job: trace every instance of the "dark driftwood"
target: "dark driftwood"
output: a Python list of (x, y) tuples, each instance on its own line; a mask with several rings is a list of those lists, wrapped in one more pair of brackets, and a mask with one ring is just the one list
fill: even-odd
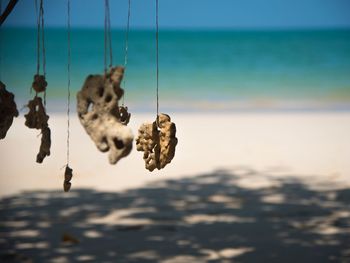
[(19, 0), (10, 0), (6, 8), (2, 14), (1, 15), (0, 20), (0, 24), (1, 26), (6, 19), (10, 13), (11, 13), (18, 1)]

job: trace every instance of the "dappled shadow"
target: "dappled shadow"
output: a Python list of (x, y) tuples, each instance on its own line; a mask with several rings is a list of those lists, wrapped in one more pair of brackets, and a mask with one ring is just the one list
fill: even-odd
[[(118, 193), (100, 192), (89, 189), (74, 190), (67, 194), (59, 191), (26, 192), (20, 195), (2, 199), (0, 203), (0, 262), (9, 262), (178, 262), (350, 262), (350, 190), (313, 190), (299, 181), (290, 177), (276, 179), (268, 178), (266, 174), (247, 169), (237, 174), (222, 170), (207, 174), (176, 180), (159, 181), (141, 188)], [(263, 184), (254, 184), (255, 178), (265, 178)], [(62, 235), (68, 237), (72, 242), (62, 242)]]

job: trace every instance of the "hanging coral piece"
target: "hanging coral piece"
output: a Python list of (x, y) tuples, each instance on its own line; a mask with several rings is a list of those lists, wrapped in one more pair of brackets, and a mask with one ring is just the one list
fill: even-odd
[(51, 132), (48, 126), (48, 122), (49, 116), (46, 114), (44, 106), (40, 97), (36, 96), (34, 99), (29, 101), (28, 104), (29, 112), (25, 116), (25, 124), (28, 128), (35, 129), (40, 129), (42, 135), (40, 148), (36, 160), (37, 163), (42, 163), (45, 157), (50, 155), (51, 139)]
[(14, 100), (14, 94), (6, 90), (6, 88), (5, 84), (0, 81), (0, 139), (4, 139), (6, 136), (7, 132), (11, 126), (13, 122), (13, 118), (18, 116), (18, 112), (15, 101)]
[[(36, 7), (38, 16), (37, 21), (37, 71), (34, 76), (34, 80), (32, 84), (32, 89), (34, 89), (36, 94), (34, 98), (28, 102), (27, 107), (29, 108), (29, 112), (25, 116), (25, 124), (28, 128), (33, 129), (41, 130), (41, 142), (39, 152), (36, 157), (36, 163), (42, 163), (46, 156), (50, 156), (51, 140), (51, 131), (48, 125), (48, 121), (49, 117), (46, 113), (45, 107), (46, 105), (46, 93), (47, 83), (45, 78), (46, 74), (46, 56), (45, 51), (44, 28), (44, 13), (43, 0), (40, 0), (40, 4), (39, 9), (36, 4)], [(39, 75), (40, 69), (40, 54), (42, 51), (42, 65), (43, 75)], [(44, 105), (42, 101), (42, 98), (37, 95), (42, 92), (44, 93)]]
[(73, 176), (73, 170), (67, 165), (65, 170), (64, 179), (63, 188), (65, 192), (68, 192), (69, 191), (71, 187), (71, 183), (70, 182)]
[(129, 123), (131, 115), (128, 111), (128, 108), (125, 106), (120, 106), (119, 109), (119, 116), (120, 120), (123, 125), (127, 125)]
[(143, 159), (145, 160), (145, 168), (152, 172), (155, 168), (160, 169), (164, 168), (167, 164), (171, 162), (175, 154), (175, 148), (178, 141), (176, 137), (176, 128), (175, 124), (171, 121), (170, 116), (165, 114), (159, 114), (157, 119), (155, 122), (142, 124), (139, 130), (139, 134), (136, 143), (137, 151), (144, 151)]
[(41, 136), (41, 143), (40, 147), (39, 152), (37, 155), (36, 162), (38, 163), (42, 163), (45, 157), (50, 155), (51, 139), (51, 131), (48, 126), (41, 129), (42, 138)]
[(77, 110), (80, 121), (84, 128), (101, 152), (105, 152), (109, 151), (109, 162), (114, 165), (122, 158), (128, 155), (131, 151), (132, 147), (133, 135), (131, 129), (126, 126), (130, 118), (129, 114), (126, 107), (119, 107), (118, 102), (122, 97), (124, 92), (120, 85), (123, 77), (124, 71), (123, 67), (118, 66), (113, 68), (105, 75), (89, 75), (86, 80), (82, 88), (77, 95)]
[(47, 83), (44, 75), (41, 75), (38, 74), (34, 75), (34, 80), (32, 84), (32, 87), (37, 93), (46, 91)]

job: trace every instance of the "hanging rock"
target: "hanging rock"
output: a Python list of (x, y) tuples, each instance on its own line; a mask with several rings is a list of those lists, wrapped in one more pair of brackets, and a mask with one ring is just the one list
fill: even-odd
[(137, 151), (144, 151), (143, 159), (145, 160), (145, 168), (152, 172), (155, 168), (160, 169), (164, 168), (167, 164), (171, 162), (175, 154), (175, 148), (178, 141), (176, 137), (176, 128), (175, 124), (171, 122), (170, 116), (163, 114), (159, 114), (156, 122), (142, 124), (139, 130), (139, 134), (136, 140)]
[(169, 115), (163, 114), (159, 114), (158, 117), (158, 126), (160, 129), (159, 135), (160, 153), (160, 158), (159, 160), (160, 164), (160, 168), (157, 169), (159, 169), (164, 167), (169, 163), (170, 163), (173, 158), (175, 154), (175, 148), (177, 144), (178, 141), (176, 137), (176, 128), (175, 123), (171, 122), (171, 119)]
[(45, 127), (41, 129), (42, 136), (41, 139), (41, 143), (40, 147), (39, 152), (37, 155), (36, 162), (38, 163), (42, 163), (45, 157), (50, 155), (51, 139), (51, 132), (49, 128), (50, 127)]
[(11, 126), (13, 122), (13, 118), (18, 116), (18, 112), (15, 101), (14, 100), (14, 94), (6, 90), (6, 88), (5, 84), (0, 81), (0, 139), (2, 139), (6, 137), (7, 132)]
[(29, 112), (25, 115), (25, 120), (26, 118), (25, 124), (28, 128), (37, 129), (41, 129), (48, 126), (48, 121), (49, 117), (46, 113), (41, 98), (36, 96), (33, 99), (28, 102), (27, 107), (29, 108)]
[(122, 124), (127, 125), (129, 123), (131, 115), (128, 111), (128, 108), (124, 106), (120, 106), (119, 109), (119, 118)]
[(46, 90), (47, 84), (46, 80), (44, 75), (40, 75), (36, 74), (35, 76), (34, 74), (34, 80), (32, 84), (32, 88), (38, 93), (43, 92)]
[(124, 67), (114, 67), (105, 76), (101, 75), (89, 75), (86, 80), (82, 88), (77, 95), (77, 109), (79, 120), (97, 147), (102, 152), (109, 152), (109, 162), (113, 164), (117, 163), (120, 159), (128, 155), (132, 149), (133, 135), (131, 129), (125, 125), (129, 122), (130, 116), (126, 107), (119, 107), (118, 102), (122, 97), (124, 92), (120, 85), (124, 72)]
[(156, 122), (152, 122), (154, 123), (143, 123), (139, 129), (139, 134), (136, 140), (136, 145), (137, 151), (143, 151), (144, 153), (143, 158), (145, 161), (145, 167), (150, 171), (152, 171), (159, 166), (159, 157), (160, 153), (159, 146), (159, 137)]
[(36, 162), (41, 163), (45, 157), (50, 155), (51, 139), (51, 132), (48, 126), (48, 121), (49, 117), (46, 113), (41, 98), (36, 96), (34, 99), (29, 101), (28, 104), (29, 112), (25, 116), (25, 124), (28, 128), (35, 129), (40, 129), (42, 134), (41, 143), (39, 151), (37, 155)]
[(65, 177), (63, 187), (65, 192), (68, 192), (69, 191), (71, 187), (71, 183), (70, 182), (72, 178), (73, 174), (73, 170), (67, 165), (65, 170), (64, 179)]

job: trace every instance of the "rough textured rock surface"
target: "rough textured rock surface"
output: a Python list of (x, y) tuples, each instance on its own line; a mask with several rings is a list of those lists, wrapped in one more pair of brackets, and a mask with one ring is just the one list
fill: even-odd
[(124, 106), (120, 106), (119, 109), (119, 118), (122, 124), (127, 125), (129, 123), (131, 115), (128, 111), (128, 108)]
[(27, 107), (29, 108), (29, 112), (25, 115), (25, 125), (29, 128), (37, 129), (41, 129), (47, 127), (48, 125), (48, 121), (49, 117), (46, 113), (41, 98), (36, 96), (33, 99), (28, 102)]
[(145, 162), (145, 166), (149, 171), (153, 171), (158, 166), (159, 162), (159, 157), (160, 153), (159, 146), (159, 137), (156, 122), (152, 122), (154, 123), (143, 123), (139, 129), (139, 134), (137, 138), (136, 139), (136, 145), (137, 151), (144, 151), (143, 158)]
[(160, 168), (166, 167), (165, 166), (169, 163), (170, 163), (173, 158), (175, 155), (175, 148), (177, 144), (178, 140), (176, 137), (176, 128), (175, 123), (171, 122), (171, 117), (165, 114), (159, 114), (158, 117), (158, 126), (160, 130), (159, 133), (160, 155), (159, 161), (160, 163)]
[(131, 129), (126, 126), (130, 118), (129, 114), (126, 107), (119, 107), (118, 102), (123, 95), (123, 89), (119, 88), (122, 80), (124, 71), (124, 67), (116, 67), (111, 69), (109, 73), (105, 76), (101, 75), (89, 75), (86, 80), (82, 88), (77, 95), (77, 110), (80, 121), (83, 126), (100, 151), (105, 152), (109, 152), (109, 162), (113, 164), (117, 163), (120, 159), (128, 155), (132, 149), (133, 135)]
[(43, 127), (41, 130), (42, 135), (41, 140), (41, 142), (39, 152), (37, 155), (36, 160), (37, 163), (42, 163), (45, 157), (50, 155), (51, 139), (51, 132), (49, 128), (50, 127)]
[(175, 124), (171, 122), (170, 116), (163, 114), (159, 114), (157, 119), (155, 122), (142, 124), (139, 130), (139, 134), (136, 140), (136, 146), (138, 151), (144, 151), (143, 159), (145, 160), (145, 168), (152, 172), (155, 168), (160, 169), (164, 168), (167, 164), (171, 162), (175, 154), (175, 148), (178, 141), (176, 137), (176, 128)]
[(51, 132), (48, 126), (48, 121), (49, 117), (46, 113), (41, 98), (36, 96), (34, 99), (29, 101), (28, 104), (29, 112), (25, 116), (25, 124), (28, 128), (35, 129), (40, 129), (42, 134), (41, 143), (39, 151), (37, 155), (36, 162), (41, 163), (45, 157), (50, 155), (51, 139)]
[(69, 191), (71, 187), (71, 183), (70, 182), (73, 176), (73, 170), (67, 165), (65, 170), (64, 179), (63, 188), (65, 192), (68, 192)]
[(18, 112), (15, 101), (14, 100), (14, 94), (6, 90), (6, 88), (5, 84), (0, 81), (0, 139), (2, 139), (6, 137), (7, 132), (11, 126), (13, 122), (13, 118), (18, 116)]
[(32, 88), (38, 93), (43, 92), (46, 90), (47, 84), (46, 80), (44, 75), (40, 75), (36, 74), (35, 76), (34, 74), (34, 80), (32, 84)]

